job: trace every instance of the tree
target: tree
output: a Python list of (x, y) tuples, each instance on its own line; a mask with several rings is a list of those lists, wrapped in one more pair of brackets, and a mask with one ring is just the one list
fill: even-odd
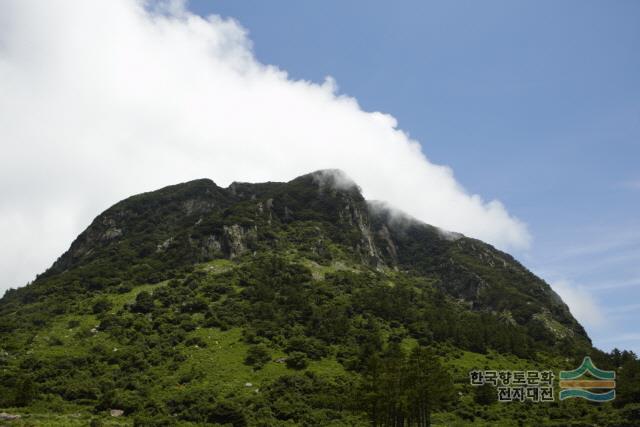
[(109, 310), (113, 307), (113, 303), (106, 298), (99, 298), (94, 304), (92, 308), (92, 312), (95, 314), (99, 314)]
[(288, 368), (295, 369), (303, 369), (307, 367), (308, 363), (307, 357), (306, 357), (305, 353), (294, 351), (289, 356), (286, 360), (286, 364)]
[(267, 362), (271, 360), (270, 352), (264, 344), (258, 344), (250, 347), (245, 358), (245, 364), (252, 366), (257, 369), (262, 368)]
[(620, 407), (624, 406), (630, 403), (640, 403), (640, 361), (631, 358), (622, 364), (622, 365), (617, 374), (616, 400), (614, 401), (614, 405)]
[(436, 356), (429, 350), (423, 347), (417, 347), (407, 357), (398, 344), (391, 344), (388, 350), (381, 355), (373, 355), (368, 361), (363, 377), (362, 389), (360, 394), (362, 406), (369, 415), (371, 422), (373, 426), (394, 426), (415, 425), (421, 427), (430, 426), (431, 412), (441, 407), (453, 398), (453, 386), (451, 378), (441, 365)]
[(409, 356), (404, 372), (408, 396), (409, 410), (408, 418), (409, 424), (414, 423), (419, 426), (429, 426), (431, 412), (441, 407), (453, 398), (453, 385), (452, 380), (448, 373), (442, 366), (434, 353), (423, 347), (416, 347)]
[(15, 406), (20, 407), (24, 407), (29, 405), (34, 400), (36, 396), (36, 392), (34, 384), (32, 380), (28, 377), (20, 381), (17, 387), (15, 397)]
[(154, 302), (153, 297), (150, 293), (146, 291), (141, 291), (136, 297), (135, 303), (132, 307), (132, 311), (139, 313), (149, 313), (154, 307)]
[(488, 383), (482, 385), (474, 388), (475, 390), (474, 398), (475, 402), (481, 405), (489, 405), (497, 401), (497, 392), (495, 387)]

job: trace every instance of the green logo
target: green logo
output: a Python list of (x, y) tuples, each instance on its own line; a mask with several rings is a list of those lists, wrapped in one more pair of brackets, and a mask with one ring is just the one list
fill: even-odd
[[(570, 371), (560, 371), (560, 380), (559, 384), (561, 389), (559, 396), (560, 400), (576, 397), (585, 399), (596, 402), (606, 402), (615, 399), (615, 371), (606, 371), (598, 369), (593, 363), (589, 357), (585, 357), (580, 365), (577, 369)], [(596, 392), (592, 390), (608, 390), (603, 392)], [(588, 373), (590, 377), (585, 376)], [(584, 376), (584, 379), (579, 378)]]

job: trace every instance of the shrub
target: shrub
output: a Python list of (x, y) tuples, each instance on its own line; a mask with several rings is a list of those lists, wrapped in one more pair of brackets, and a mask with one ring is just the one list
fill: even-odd
[(107, 311), (111, 309), (113, 306), (112, 302), (105, 298), (100, 298), (93, 304), (92, 309), (93, 314), (99, 314)]
[(139, 313), (149, 313), (154, 307), (154, 302), (153, 297), (150, 293), (146, 291), (142, 291), (137, 295), (136, 299), (135, 304), (131, 307), (132, 311)]
[(25, 378), (18, 384), (15, 396), (15, 406), (20, 407), (24, 407), (29, 405), (36, 398), (36, 393), (35, 386), (33, 382), (30, 378)]
[(288, 368), (295, 369), (302, 369), (306, 368), (308, 364), (308, 360), (305, 354), (301, 352), (292, 352), (286, 360), (286, 364)]
[(245, 360), (245, 364), (252, 366), (257, 369), (262, 368), (267, 362), (271, 360), (270, 352), (264, 344), (258, 344), (250, 347), (247, 353)]
[(475, 402), (481, 405), (489, 405), (497, 401), (497, 392), (496, 388), (491, 385), (487, 383), (477, 387), (475, 387), (475, 391), (474, 398)]

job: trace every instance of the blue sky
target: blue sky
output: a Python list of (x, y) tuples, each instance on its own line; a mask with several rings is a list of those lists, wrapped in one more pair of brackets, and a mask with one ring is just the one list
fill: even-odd
[(483, 1), (428, 2), (336, 1), (315, 2), (191, 1), (188, 9), (202, 15), (217, 14), (235, 19), (248, 30), (258, 59), (287, 71), (292, 78), (321, 82), (328, 74), (336, 79), (340, 92), (355, 97), (364, 110), (388, 112), (398, 119), (400, 127), (418, 141), (432, 162), (451, 166), (459, 182), (471, 192), (501, 200), (511, 213), (527, 223), (534, 240), (530, 249), (514, 253), (528, 267), (564, 292), (574, 310), (582, 310), (581, 317), (596, 345), (607, 350), (615, 346), (640, 352), (640, 229), (640, 24), (640, 1)]

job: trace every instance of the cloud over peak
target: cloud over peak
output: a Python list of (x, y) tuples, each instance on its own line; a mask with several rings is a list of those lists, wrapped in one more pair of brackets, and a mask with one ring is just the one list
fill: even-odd
[(0, 289), (20, 285), (48, 266), (99, 211), (128, 195), (195, 178), (209, 177), (222, 186), (234, 181), (287, 180), (318, 169), (340, 168), (361, 187), (366, 198), (383, 200), (430, 224), (479, 238), (506, 249), (527, 247), (529, 235), (524, 224), (509, 214), (500, 201), (484, 201), (480, 196), (469, 194), (455, 179), (451, 168), (430, 163), (419, 144), (398, 128), (396, 120), (388, 114), (362, 111), (355, 99), (339, 93), (331, 77), (321, 84), (290, 79), (282, 69), (260, 63), (253, 54), (246, 30), (234, 21), (212, 16), (205, 19), (190, 13), (180, 1), (150, 3), (130, 0), (42, 2), (34, 0), (10, 0), (0, 3), (0, 137), (3, 154), (0, 158), (0, 231), (5, 243), (0, 251)]

